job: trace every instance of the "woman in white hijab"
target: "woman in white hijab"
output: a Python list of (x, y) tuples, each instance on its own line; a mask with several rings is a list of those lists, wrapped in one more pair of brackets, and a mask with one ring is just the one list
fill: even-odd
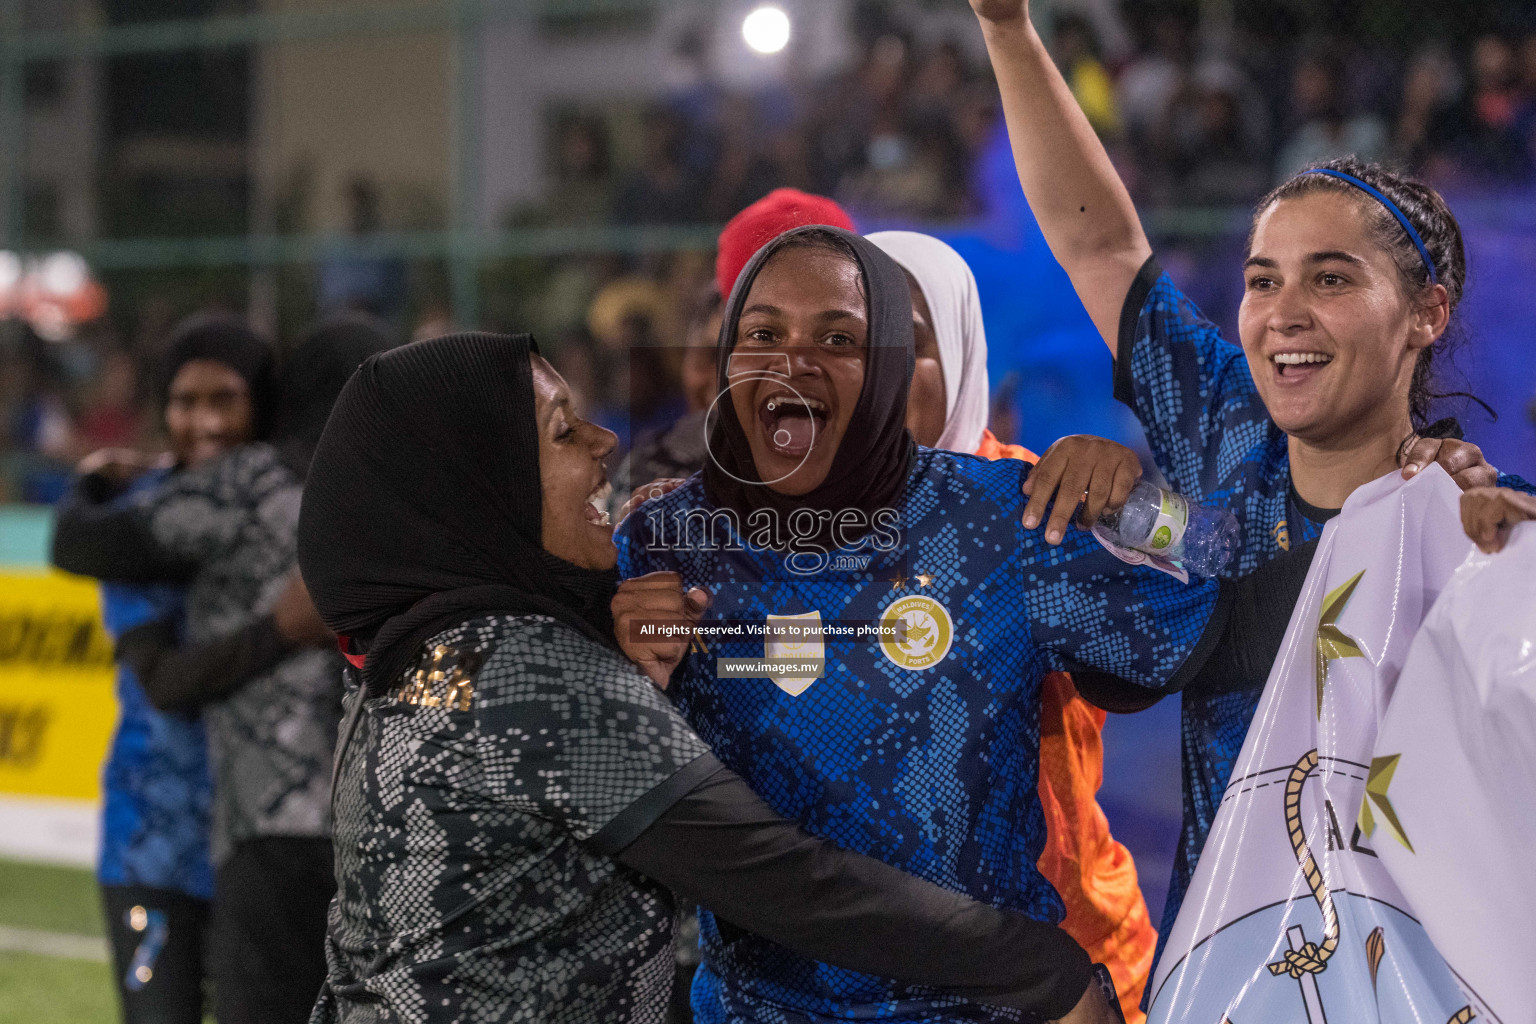
[[(1042, 693), (1040, 793), (1049, 835), (1038, 866), (1063, 899), (1068, 913), (1061, 926), (1097, 960), (1110, 968), (1127, 1020), (1143, 1019), (1138, 1007), (1157, 941), (1129, 850), (1114, 840), (1096, 798), (1103, 767), (1101, 732), (1105, 714), (1078, 697), (1068, 674), (1055, 672), (1046, 677)], [(916, 362), (909, 400), (908, 426), (918, 444), (995, 459), (1012, 457), (1034, 462), (1037, 457), (1020, 446), (1002, 444), (987, 428), (990, 401), (985, 331), (976, 280), (967, 263), (953, 248), (933, 236), (907, 231), (884, 231), (866, 236), (906, 270), (913, 296)]]
[[(867, 236), (907, 271), (912, 286), (916, 318), (918, 367), (911, 392), (909, 424), (919, 445), (975, 454), (986, 436), (990, 400), (987, 367), (987, 348), (980, 300), (975, 278), (966, 262), (953, 248), (933, 236), (907, 231), (883, 231)], [(937, 415), (937, 392), (941, 386), (943, 398), (942, 414)]]

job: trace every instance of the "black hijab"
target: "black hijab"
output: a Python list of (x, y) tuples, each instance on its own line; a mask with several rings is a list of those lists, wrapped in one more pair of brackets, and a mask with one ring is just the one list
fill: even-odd
[[(722, 395), (729, 385), (728, 368), (746, 298), (760, 269), (784, 247), (811, 244), (819, 232), (844, 242), (857, 259), (866, 294), (868, 321), (868, 352), (863, 386), (840, 447), (824, 482), (810, 492), (797, 496), (782, 494), (761, 483), (746, 435), (729, 398), (720, 401), (702, 477), (706, 495), (713, 504), (747, 516), (760, 509), (774, 509), (782, 523), (797, 509), (826, 510), (859, 509), (869, 512), (892, 506), (903, 493), (915, 445), (906, 427), (907, 403), (914, 366), (913, 313), (911, 294), (905, 273), (891, 257), (859, 235), (835, 227), (813, 226), (787, 231), (761, 249), (741, 272), (726, 304), (718, 347), (717, 386)], [(830, 550), (837, 545), (827, 521), (815, 541)], [(842, 540), (853, 541), (856, 532), (843, 528)]]
[(421, 644), (437, 632), (484, 613), (548, 614), (609, 647), (615, 646), (609, 604), (617, 584), (617, 572), (586, 570), (549, 554), (542, 546), (538, 432), (530, 357), (537, 349), (531, 337), (468, 333), (408, 345), (368, 358), (342, 391), (315, 451), (303, 499), (298, 538), (300, 568), (315, 604), (327, 626), (367, 648), (362, 679), (375, 694), (411, 667)]
[(217, 361), (233, 370), (246, 382), (253, 408), (253, 439), (264, 440), (270, 435), (275, 409), (276, 387), (276, 360), (271, 345), (238, 316), (217, 312), (206, 312), (191, 315), (177, 324), (169, 338), (161, 365), (158, 383), (158, 399), (161, 410), (167, 405), (171, 383), (185, 364), (195, 360)]

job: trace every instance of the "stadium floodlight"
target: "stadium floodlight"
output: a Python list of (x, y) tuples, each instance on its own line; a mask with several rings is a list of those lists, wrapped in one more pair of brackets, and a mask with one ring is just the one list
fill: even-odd
[(36, 271), (37, 283), (41, 290), (52, 296), (70, 296), (86, 287), (90, 280), (90, 273), (85, 260), (78, 253), (67, 251), (50, 253), (42, 259)]
[(789, 41), (791, 25), (788, 15), (780, 7), (768, 4), (753, 9), (745, 18), (742, 25), (743, 38), (749, 47), (759, 54), (770, 55), (782, 51)]
[(107, 296), (104, 288), (93, 277), (86, 261), (78, 252), (58, 251), (38, 257), (23, 258), (12, 252), (0, 252), (0, 317), (17, 316), (26, 321), (37, 335), (47, 341), (66, 341), (73, 337), (76, 326), (100, 317), (106, 310)]

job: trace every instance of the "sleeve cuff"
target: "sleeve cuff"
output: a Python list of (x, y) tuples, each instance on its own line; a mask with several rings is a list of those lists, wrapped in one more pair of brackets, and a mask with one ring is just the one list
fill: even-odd
[(1230, 587), (1223, 581), (1218, 586), (1218, 595), (1204, 631), (1184, 663), (1166, 685), (1157, 691), (1164, 695), (1181, 691), (1193, 681), (1218, 647), (1226, 631), (1232, 613), (1233, 597)]
[(1089, 669), (1074, 669), (1071, 678), (1079, 696), (1093, 706), (1110, 713), (1127, 714), (1143, 711), (1158, 703), (1168, 695), (1167, 691), (1151, 689), (1131, 683), (1111, 674)]
[(115, 646), (114, 660), (125, 663), (142, 678), (148, 668), (162, 652), (176, 648), (177, 636), (174, 622), (167, 620), (156, 620), (132, 628), (121, 634)]
[(632, 843), (675, 804), (690, 793), (722, 766), (712, 753), (706, 751), (623, 809), (588, 841), (588, 845), (605, 855), (614, 856)]
[(1060, 972), (1060, 980), (1054, 987), (1054, 991), (1044, 1000), (1028, 1008), (1041, 1015), (1048, 1021), (1057, 1021), (1071, 1012), (1083, 998), (1090, 986), (1099, 984), (1096, 974), (1096, 966), (1089, 956), (1079, 948), (1079, 960), (1070, 967)]
[(1053, 961), (1050, 980), (1043, 986), (1032, 988), (1030, 992), (1006, 996), (980, 996), (979, 1001), (1026, 1011), (1036, 1021), (1058, 1021), (1074, 1009), (1092, 985), (1098, 984), (1096, 974), (1097, 966), (1083, 948), (1062, 929), (1057, 928), (1064, 941), (1055, 955), (1038, 949), (1030, 952), (1037, 956), (1043, 955)]
[(1153, 254), (1142, 265), (1127, 294), (1120, 316), (1114, 364), (1113, 395), (1119, 401), (1134, 408), (1134, 384), (1131, 367), (1136, 327), (1140, 319), (1140, 314), (1153, 287), (1164, 271)]

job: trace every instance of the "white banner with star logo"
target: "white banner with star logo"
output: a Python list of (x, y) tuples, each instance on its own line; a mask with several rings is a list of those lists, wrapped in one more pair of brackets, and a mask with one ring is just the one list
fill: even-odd
[(1150, 1024), (1265, 1024), (1269, 1022), (1439, 1024), (1496, 1019), (1462, 986), (1426, 932), (1378, 851), (1416, 839), (1397, 811), (1400, 759), (1377, 756), (1378, 734), (1418, 627), (1470, 547), (1459, 525), (1459, 489), (1438, 466), (1404, 483), (1395, 472), (1357, 490), (1325, 531), (1181, 911), (1151, 983)]
[(1489, 1020), (1530, 1020), (1536, 1011), (1536, 874), (1530, 861), (1536, 848), (1536, 523), (1518, 526), (1503, 552), (1490, 556), (1474, 550), (1459, 568), (1417, 634), (1378, 737), (1375, 761), (1393, 765), (1389, 801), (1398, 827), (1413, 845), (1382, 843), (1378, 853), (1433, 940), (1462, 981), (1487, 1008)]

